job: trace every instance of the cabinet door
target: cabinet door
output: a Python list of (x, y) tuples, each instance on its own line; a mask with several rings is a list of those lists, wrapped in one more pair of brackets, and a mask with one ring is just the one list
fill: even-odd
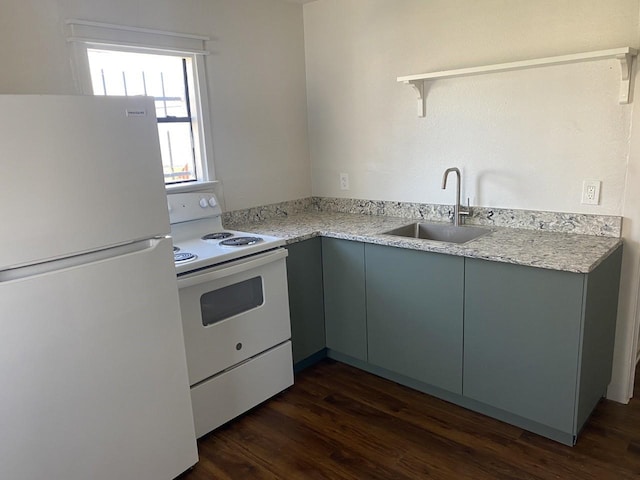
[(324, 316), (321, 241), (319, 237), (301, 242), (288, 245), (287, 270), (293, 356), (294, 364), (322, 350), (325, 346)]
[(366, 244), (366, 270), (369, 362), (387, 369), (455, 393), (462, 393), (462, 368), (464, 259), (460, 257)]
[(474, 259), (466, 259), (465, 292), (464, 395), (509, 412), (568, 433), (573, 433), (574, 407), (575, 406), (584, 276), (580, 274), (483, 261)]
[(364, 255), (364, 244), (357, 242), (327, 238), (322, 238), (322, 245), (326, 340), (328, 348), (363, 361), (367, 361), (366, 315), (365, 292)]

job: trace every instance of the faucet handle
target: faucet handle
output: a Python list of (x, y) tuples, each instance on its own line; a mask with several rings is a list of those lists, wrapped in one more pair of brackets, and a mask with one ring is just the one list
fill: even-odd
[(459, 215), (470, 215), (471, 213), (470, 200), (468, 196), (467, 201), (467, 205), (466, 207), (460, 206), (459, 211)]

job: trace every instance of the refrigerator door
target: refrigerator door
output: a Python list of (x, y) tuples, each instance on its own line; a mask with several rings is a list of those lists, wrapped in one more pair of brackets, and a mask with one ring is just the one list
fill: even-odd
[(0, 221), (2, 225), (3, 247), (0, 251), (0, 270), (108, 247), (169, 232), (167, 206), (153, 100), (147, 97), (0, 95), (0, 160), (3, 172), (0, 182)]
[(0, 278), (0, 329), (0, 479), (38, 480), (46, 478), (72, 480), (170, 480), (197, 462), (197, 454), (177, 289), (169, 239), (142, 241), (134, 247), (123, 247), (128, 253), (72, 266), (62, 261), (61, 268), (34, 274), (27, 268), (25, 277), (13, 270), (14, 279)]

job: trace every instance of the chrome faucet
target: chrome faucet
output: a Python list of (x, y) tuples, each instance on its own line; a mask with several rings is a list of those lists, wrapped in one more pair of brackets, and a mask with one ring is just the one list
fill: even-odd
[(454, 226), (459, 226), (462, 222), (460, 221), (462, 216), (471, 214), (468, 207), (465, 209), (460, 203), (460, 197), (461, 175), (460, 170), (456, 167), (452, 167), (445, 170), (442, 182), (442, 189), (446, 189), (448, 175), (452, 172), (456, 172), (456, 202), (455, 200), (453, 219)]

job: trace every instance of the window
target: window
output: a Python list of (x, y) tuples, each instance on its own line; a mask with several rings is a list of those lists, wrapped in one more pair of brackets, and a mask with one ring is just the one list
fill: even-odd
[(76, 64), (84, 93), (98, 95), (149, 95), (155, 98), (156, 114), (165, 181), (167, 185), (210, 180), (212, 174), (207, 167), (207, 151), (210, 147), (209, 135), (207, 110), (202, 108), (207, 102), (203, 57), (207, 52), (202, 49), (206, 37), (77, 20), (70, 20), (71, 34), (68, 40), (76, 46)]
[(190, 93), (193, 89), (192, 67), (190, 58), (175, 56), (92, 49), (88, 47), (87, 52), (94, 95), (147, 95), (155, 97), (156, 113), (165, 181), (167, 184), (198, 180), (195, 165), (195, 157)]

